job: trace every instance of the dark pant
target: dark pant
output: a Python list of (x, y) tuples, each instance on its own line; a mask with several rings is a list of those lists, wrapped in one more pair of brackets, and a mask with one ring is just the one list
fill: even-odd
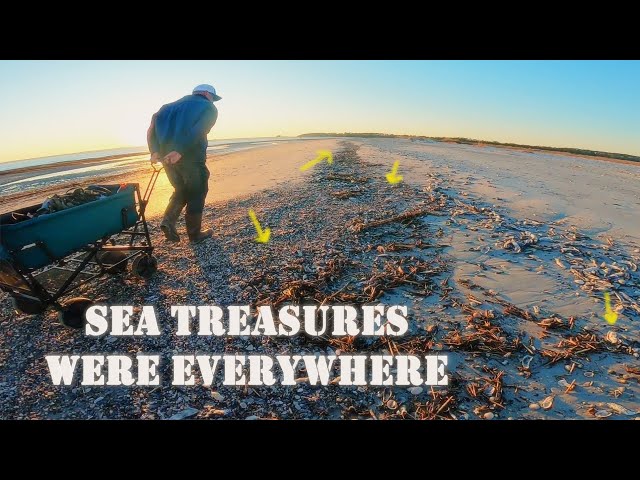
[(208, 181), (210, 174), (209, 170), (204, 163), (185, 161), (187, 159), (183, 159), (174, 165), (166, 165), (165, 170), (168, 178), (175, 190), (170, 199), (168, 210), (173, 209), (180, 212), (186, 204), (186, 213), (191, 214), (199, 214), (203, 212), (206, 197), (208, 190)]

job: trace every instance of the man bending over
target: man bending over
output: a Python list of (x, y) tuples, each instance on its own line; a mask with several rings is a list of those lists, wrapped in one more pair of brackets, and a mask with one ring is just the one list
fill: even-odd
[(202, 231), (202, 217), (205, 200), (208, 190), (208, 181), (210, 173), (206, 165), (206, 152), (208, 145), (207, 135), (216, 122), (218, 114), (217, 109), (213, 103), (221, 99), (211, 85), (203, 84), (194, 88), (193, 93), (171, 103), (162, 106), (153, 116), (147, 133), (147, 137), (152, 163), (160, 161), (164, 164), (167, 176), (174, 189), (160, 227), (167, 240), (175, 242), (181, 241), (176, 228), (176, 223), (184, 207), (186, 206), (185, 220), (188, 237), (192, 243), (198, 243), (210, 237), (213, 233), (211, 229)]

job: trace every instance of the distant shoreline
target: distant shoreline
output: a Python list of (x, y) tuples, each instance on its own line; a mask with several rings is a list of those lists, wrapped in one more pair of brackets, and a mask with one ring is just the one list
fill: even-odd
[[(36, 203), (55, 193), (62, 193), (70, 188), (85, 185), (88, 179), (70, 179), (61, 183), (43, 186), (36, 189), (28, 188), (23, 191), (12, 193), (3, 192), (3, 185), (35, 175), (47, 174), (69, 170), (79, 167), (110, 163), (121, 158), (144, 157), (149, 153), (135, 153), (133, 154), (116, 154), (93, 158), (88, 158), (19, 168), (12, 170), (0, 171), (0, 200), (3, 204), (3, 209), (15, 209), (26, 205), (24, 201)], [(622, 158), (597, 156), (549, 147), (518, 146), (502, 144), (495, 142), (472, 141), (467, 139), (444, 139), (436, 137), (367, 133), (356, 133), (328, 134), (315, 133), (301, 135), (290, 139), (310, 140), (312, 136), (318, 138), (379, 138), (407, 140), (418, 143), (422, 140), (446, 144), (464, 144), (482, 147), (487, 146), (493, 146), (503, 148), (507, 150), (544, 153), (552, 155), (569, 155), (597, 161), (604, 161), (609, 163), (624, 164), (640, 167), (640, 158), (627, 155)], [(148, 167), (148, 162), (141, 162), (140, 166), (131, 164), (132, 170), (125, 171), (98, 172), (90, 178), (92, 182), (103, 182), (118, 183), (139, 175)], [(209, 159), (228, 155), (234, 151), (217, 151), (208, 155)], [(628, 160), (629, 156), (638, 160)]]
[(341, 137), (372, 138), (391, 138), (408, 139), (412, 141), (421, 140), (428, 140), (440, 142), (451, 143), (474, 145), (479, 146), (487, 145), (536, 151), (543, 151), (551, 153), (568, 153), (568, 154), (600, 158), (606, 160), (621, 160), (634, 163), (640, 163), (640, 156), (620, 153), (606, 152), (593, 150), (568, 147), (558, 147), (538, 146), (472, 139), (461, 137), (435, 137), (412, 135), (391, 134), (379, 133), (356, 133), (347, 132), (343, 133), (307, 133), (299, 135), (299, 137)]

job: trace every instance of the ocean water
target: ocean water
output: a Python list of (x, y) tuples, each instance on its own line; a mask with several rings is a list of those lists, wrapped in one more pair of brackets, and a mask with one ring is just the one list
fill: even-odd
[[(146, 147), (130, 147), (68, 154), (6, 162), (0, 163), (0, 195), (7, 195), (72, 181), (82, 181), (109, 173), (124, 173), (139, 168), (141, 164), (149, 161), (148, 151)], [(246, 138), (209, 141), (208, 153), (215, 154), (227, 153), (282, 143), (302, 141), (308, 138), (286, 137), (267, 137), (263, 138)], [(11, 181), (3, 181), (2, 177), (16, 169), (46, 165), (61, 167), (57, 171), (43, 170), (41, 174), (36, 172)], [(64, 163), (86, 159), (94, 159), (97, 163), (89, 165), (80, 165), (64, 168)], [(100, 160), (115, 155), (121, 156), (119, 158)]]
[[(0, 163), (0, 172), (21, 168), (60, 163), (71, 161), (87, 159), (96, 159), (115, 155), (138, 154), (149, 152), (146, 146), (139, 147), (127, 147), (66, 154), (19, 160), (9, 161)], [(239, 144), (250, 144), (263, 145), (266, 143), (296, 140), (297, 137), (267, 137), (263, 138), (250, 138), (232, 139), (209, 141), (209, 150), (223, 150)]]

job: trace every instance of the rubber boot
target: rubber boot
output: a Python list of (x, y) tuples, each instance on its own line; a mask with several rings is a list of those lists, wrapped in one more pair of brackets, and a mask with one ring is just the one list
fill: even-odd
[(179, 242), (180, 238), (176, 228), (176, 224), (181, 212), (184, 207), (184, 203), (177, 202), (172, 198), (168, 205), (163, 219), (160, 225), (160, 228), (167, 240), (173, 242)]
[(211, 237), (213, 233), (213, 229), (208, 229), (204, 231), (201, 230), (202, 217), (202, 213), (192, 214), (186, 212), (185, 219), (186, 227), (189, 239), (191, 243), (199, 243), (206, 239)]

